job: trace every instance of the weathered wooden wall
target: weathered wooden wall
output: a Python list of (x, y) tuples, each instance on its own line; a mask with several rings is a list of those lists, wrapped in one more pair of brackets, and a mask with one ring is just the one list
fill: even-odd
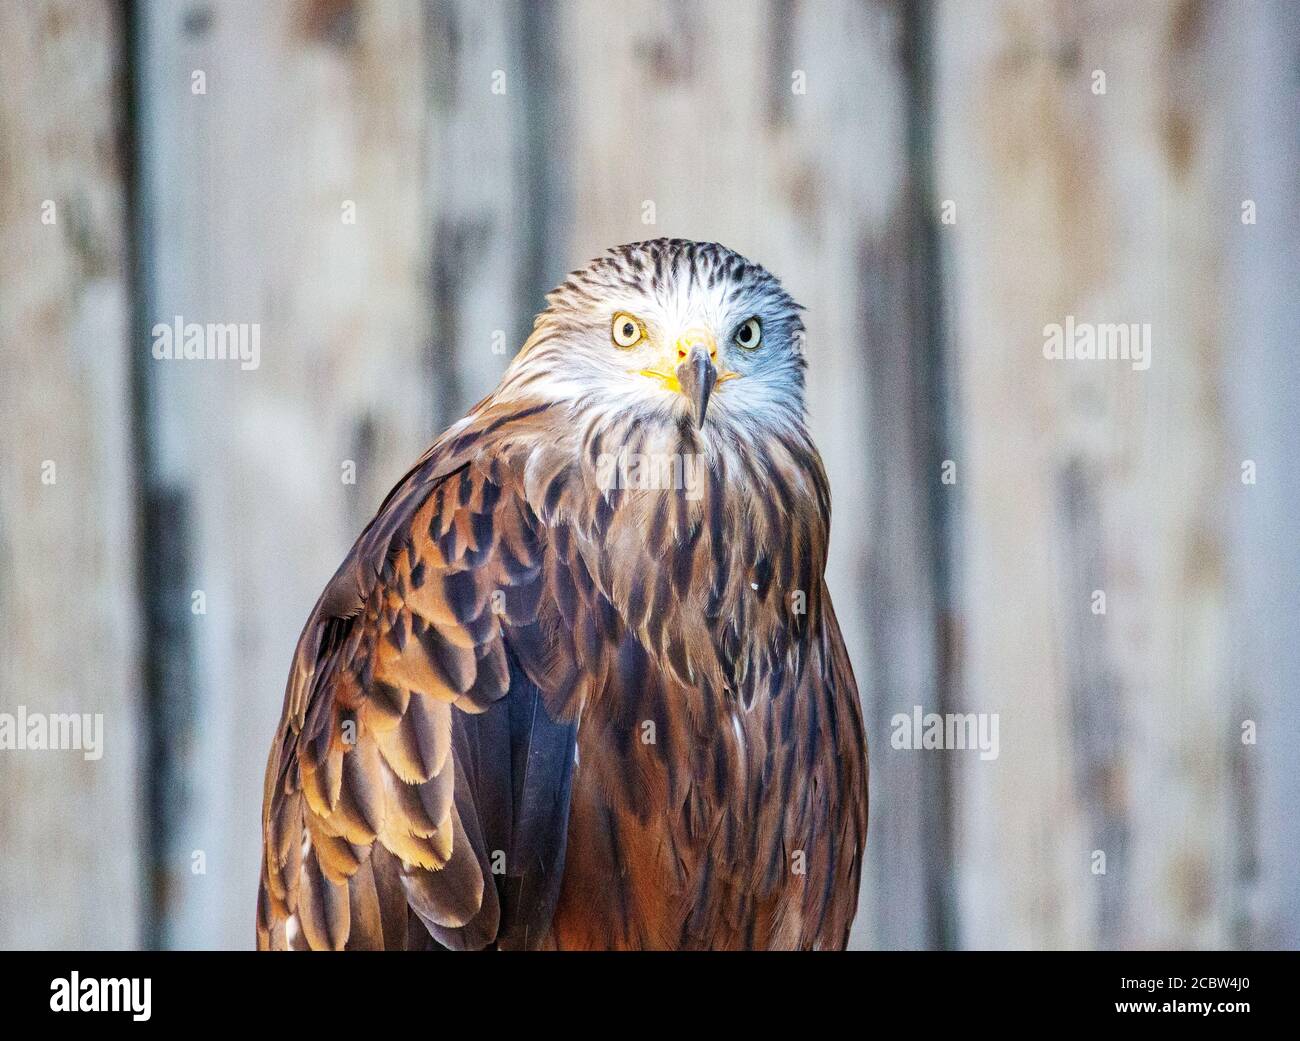
[[(160, 361), (150, 364), (152, 452), (148, 476), (152, 501), (175, 505), (147, 519), (152, 528), (176, 523), (183, 574), (167, 609), (183, 619), (180, 636), (158, 651), (190, 656), (185, 681), (163, 695), (190, 700), (185, 736), (174, 744), (188, 782), (182, 802), (171, 805), (161, 940), (181, 947), (248, 946), (258, 860), (258, 818), (267, 736), (275, 731), (290, 656), (305, 614), (375, 505), (432, 434), (435, 360), (430, 337), (425, 133), (431, 118), (422, 10), (408, 4), (162, 4), (146, 7), (134, 58), (140, 71), (141, 224), (145, 242), (146, 318), (135, 348), (147, 351), (152, 324), (174, 320), (260, 324), (261, 366), (248, 372), (233, 362)], [(194, 591), (204, 593), (206, 614), (194, 614)], [(203, 73), (205, 93), (195, 93), (195, 72)]]
[(0, 4), (0, 407), (0, 712), (103, 715), (102, 757), (88, 761), (81, 750), (0, 749), (0, 948), (133, 947), (141, 938), (143, 817), (138, 799), (141, 728), (137, 654), (140, 610), (135, 581), (137, 531), (132, 446), (126, 193), (117, 131), (122, 112), (120, 26), (106, 5), (54, 2), (29, 5)]
[[(521, 341), (547, 287), (610, 244), (668, 234), (723, 241), (774, 270), (807, 307), (810, 414), (835, 495), (830, 583), (859, 677), (872, 748), (872, 825), (855, 946), (899, 947), (1300, 945), (1300, 775), (1290, 755), (1300, 728), (1296, 510), (1297, 270), (1296, 11), (1285, 4), (851, 0), (685, 3), (165, 0), (124, 4), (0, 4), (1, 440), (7, 445), (0, 497), (0, 624), (20, 636), (0, 660), (2, 704), (105, 711), (109, 750), (100, 763), (0, 753), (0, 786), (13, 810), (0, 817), (0, 945), (249, 947), (263, 767), (293, 646), (310, 604), (377, 502), (434, 435), (489, 389)], [(1073, 316), (1153, 324), (1152, 369), (1044, 360), (1042, 326)], [(1001, 756), (891, 748), (891, 718), (913, 710), (999, 712)], [(152, 359), (152, 328), (183, 321), (258, 324), (261, 365)], [(42, 199), (59, 200), (59, 224), (40, 224)], [(58, 485), (39, 484), (43, 459), (58, 460)], [(1258, 722), (1259, 744), (1240, 744), (1242, 720)], [(1258, 462), (1259, 484), (1240, 484), (1245, 458)], [(1245, 198), (1258, 202), (1258, 224), (1240, 224)]]
[[(1295, 134), (1263, 100), (1280, 87), (1296, 93), (1281, 53), (1243, 85), (1237, 74), (1259, 45), (1241, 46), (1260, 23), (1291, 23), (1278, 6), (1191, 3), (1055, 5), (1010, 0), (990, 6), (967, 3), (937, 7), (937, 198), (955, 200), (957, 221), (942, 233), (948, 270), (940, 288), (952, 318), (950, 350), (960, 402), (959, 595), (965, 647), (962, 708), (1001, 714), (1001, 758), (961, 758), (956, 816), (960, 941), (973, 947), (1222, 946), (1258, 938), (1261, 907), (1244, 894), (1264, 883), (1253, 860), (1260, 841), (1275, 847), (1267, 898), (1295, 906), (1281, 878), (1295, 879), (1297, 848), (1277, 849), (1267, 814), (1243, 814), (1245, 800), (1280, 811), (1275, 789), (1295, 790), (1288, 770), (1266, 759), (1295, 727), (1294, 651), (1280, 647), (1274, 626), (1295, 625), (1295, 599), (1265, 577), (1295, 552), (1274, 527), (1296, 487), (1274, 454), (1284, 443), (1277, 379), (1295, 369), (1283, 330), (1295, 307), (1273, 302), (1267, 319), (1250, 321), (1238, 298), (1240, 283), (1262, 278), (1273, 295), (1295, 249), (1294, 167), (1236, 164), (1241, 135), (1258, 144)], [(1044, 326), (1076, 321), (1150, 323), (1154, 343), (1148, 372), (1119, 361), (1051, 361), (1043, 356)], [(1255, 228), (1241, 225), (1242, 201), (1259, 193), (1274, 201)], [(1267, 456), (1272, 464), (1258, 488), (1242, 486), (1241, 460)], [(1242, 746), (1243, 718), (1275, 712), (1256, 746)], [(1274, 942), (1300, 940), (1274, 916)], [(1264, 617), (1264, 640), (1242, 637)], [(1094, 613), (1096, 590), (1106, 595), (1105, 614)]]
[[(1230, 852), (1235, 870), (1232, 943), (1273, 947), (1300, 947), (1300, 770), (1295, 757), (1300, 744), (1300, 550), (1296, 519), (1300, 508), (1300, 470), (1293, 460), (1300, 437), (1300, 295), (1300, 139), (1296, 116), (1300, 109), (1300, 6), (1273, 1), (1251, 18), (1235, 18), (1230, 8), (1220, 8), (1211, 28), (1223, 41), (1215, 49), (1228, 74), (1223, 209), (1236, 218), (1227, 220), (1222, 297), (1226, 316), (1222, 332), (1229, 345), (1220, 379), (1229, 420), (1229, 467), (1239, 471), (1227, 495), (1225, 526), (1231, 537), (1227, 561), (1231, 595), (1226, 652), (1233, 727), (1252, 719), (1260, 728), (1257, 746), (1233, 745), (1235, 842)], [(1248, 459), (1257, 465), (1258, 484), (1240, 485), (1239, 468)], [(1242, 224), (1239, 210), (1247, 200), (1257, 207), (1257, 223)]]

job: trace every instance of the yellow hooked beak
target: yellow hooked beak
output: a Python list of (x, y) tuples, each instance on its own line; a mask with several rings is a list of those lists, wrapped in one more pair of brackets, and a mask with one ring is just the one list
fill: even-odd
[(640, 370), (641, 374), (657, 380), (667, 389), (684, 394), (690, 402), (692, 416), (698, 429), (703, 423), (710, 396), (716, 384), (735, 378), (739, 375), (729, 371), (720, 373), (717, 368), (717, 345), (713, 334), (706, 328), (693, 328), (682, 334), (675, 343), (673, 353), (657, 367)]

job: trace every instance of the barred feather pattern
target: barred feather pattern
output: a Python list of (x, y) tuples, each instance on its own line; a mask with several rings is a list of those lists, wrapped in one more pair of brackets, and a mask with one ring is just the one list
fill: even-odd
[[(824, 582), (830, 503), (825, 473), (800, 415), (783, 416), (759, 437), (723, 409), (705, 431), (656, 406), (612, 407), (598, 396), (539, 394), (533, 378), (577, 291), (572, 281), (559, 291), (523, 353), (534, 358), (444, 435), (392, 492), (320, 597), (299, 642), (267, 771), (263, 814), (264, 852), (257, 921), (260, 948), (837, 948), (845, 945), (856, 904), (866, 825), (866, 752), (856, 686)], [(654, 490), (612, 487), (602, 467), (613, 453), (668, 453), (702, 461), (700, 486)], [(654, 264), (652, 249), (629, 264)]]

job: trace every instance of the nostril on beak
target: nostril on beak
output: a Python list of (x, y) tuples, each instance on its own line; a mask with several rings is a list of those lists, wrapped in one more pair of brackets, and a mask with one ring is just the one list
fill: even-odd
[(697, 348), (708, 354), (709, 359), (716, 364), (718, 356), (717, 344), (715, 338), (707, 328), (701, 327), (694, 327), (682, 332), (675, 342), (675, 352), (677, 365), (685, 362)]

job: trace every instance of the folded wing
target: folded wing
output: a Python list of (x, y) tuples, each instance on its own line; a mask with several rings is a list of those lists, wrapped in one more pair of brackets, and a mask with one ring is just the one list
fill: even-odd
[(573, 680), (572, 645), (538, 614), (563, 561), (553, 560), (547, 531), (527, 503), (508, 454), (476, 446), (477, 433), (511, 419), (487, 413), (470, 430), (435, 447), (394, 490), (321, 596), (300, 638), (267, 771), (263, 815), (264, 854), (258, 908), (258, 946), (264, 949), (531, 946), (545, 937), (562, 870), (576, 724), (549, 711), (545, 691)]

